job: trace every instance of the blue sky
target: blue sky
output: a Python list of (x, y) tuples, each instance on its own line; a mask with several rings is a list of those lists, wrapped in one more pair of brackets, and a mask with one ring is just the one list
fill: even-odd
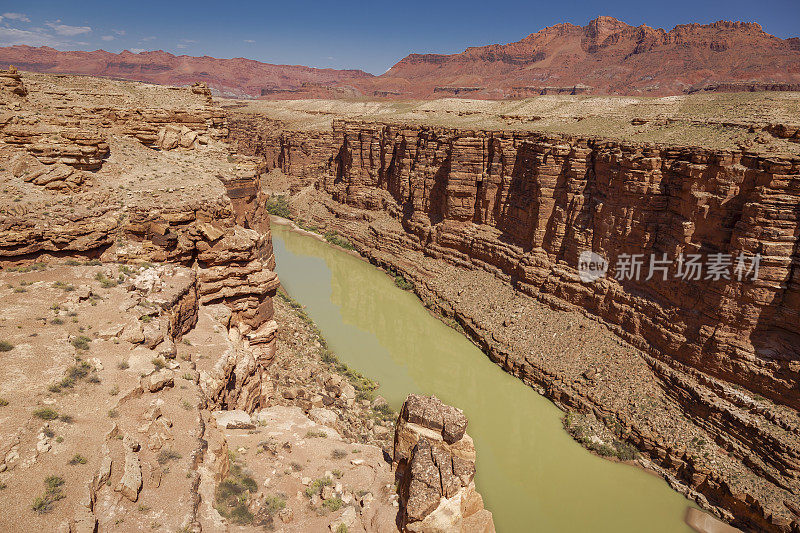
[(646, 0), (568, 1), (458, 1), (353, 2), (345, 0), (323, 2), (295, 1), (228, 2), (131, 0), (124, 2), (86, 0), (81, 2), (0, 0), (0, 45), (25, 44), (36, 46), (46, 45), (63, 50), (164, 50), (177, 54), (245, 57), (272, 63), (360, 69), (379, 74), (411, 52), (457, 53), (469, 46), (513, 42), (543, 28), (563, 21), (582, 25), (599, 15), (611, 15), (632, 25), (644, 24), (670, 29), (677, 24), (723, 20), (758, 21), (766, 31), (782, 38), (800, 36), (800, 0), (675, 0), (655, 2)]

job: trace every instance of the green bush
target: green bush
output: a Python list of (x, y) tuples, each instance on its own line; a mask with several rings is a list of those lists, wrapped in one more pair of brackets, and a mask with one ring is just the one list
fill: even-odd
[(42, 408), (36, 409), (33, 413), (33, 415), (43, 420), (48, 420), (48, 421), (57, 419), (59, 415), (57, 411), (48, 407), (44, 407), (46, 408)]
[(314, 480), (305, 490), (305, 495), (309, 498), (313, 497), (315, 494), (319, 494), (322, 488), (323, 487), (332, 485), (332, 480), (326, 477)]
[(324, 501), (322, 505), (327, 509), (332, 512), (338, 511), (342, 507), (343, 503), (342, 499), (338, 497), (334, 497)]
[(74, 338), (70, 341), (73, 346), (77, 349), (83, 351), (89, 350), (90, 345), (91, 341), (91, 338), (82, 335)]
[(35, 498), (31, 509), (38, 514), (44, 514), (52, 510), (53, 504), (57, 501), (65, 498), (61, 487), (64, 485), (64, 479), (58, 476), (51, 475), (44, 480), (45, 488), (45, 493)]
[(11, 351), (14, 347), (14, 345), (7, 341), (4, 340), (0, 341), (0, 352), (6, 352)]
[(87, 459), (83, 456), (79, 454), (75, 454), (68, 462), (68, 464), (72, 465), (76, 465), (80, 464), (82, 465), (87, 463)]
[(288, 204), (288, 199), (284, 196), (276, 195), (269, 198), (266, 203), (266, 208), (269, 213), (283, 218), (292, 219), (292, 214)]
[(234, 462), (231, 466), (229, 476), (218, 485), (215, 495), (215, 507), (220, 514), (237, 524), (250, 524), (254, 518), (248, 507), (250, 495), (256, 492), (258, 488), (256, 481), (244, 472), (240, 464)]
[(341, 237), (335, 232), (331, 231), (324, 233), (326, 241), (334, 245), (342, 248), (348, 250), (355, 250), (355, 246), (349, 241)]

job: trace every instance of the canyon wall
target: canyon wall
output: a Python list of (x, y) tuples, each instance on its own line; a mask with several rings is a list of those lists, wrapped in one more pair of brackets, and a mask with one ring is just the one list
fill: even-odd
[[(335, 119), (330, 131), (283, 131), (280, 123), (251, 115), (231, 116), (230, 129), (239, 150), (282, 172), (266, 177), (267, 188), (289, 192), (293, 214), (311, 227), (340, 233), (365, 257), (410, 279), (424, 304), (464, 331), (493, 361), (569, 411), (600, 420), (606, 437), (587, 437), (585, 420), (576, 434), (581, 442), (624, 440), (641, 451), (640, 464), (662, 475), (674, 488), (743, 530), (797, 531), (800, 460), (800, 429), (796, 422), (798, 399), (798, 262), (800, 162), (791, 156), (614, 141), (595, 138), (525, 132), (463, 130)], [(531, 310), (526, 300), (592, 317), (642, 351), (607, 351), (593, 344), (588, 330), (567, 331), (540, 320), (571, 325), (573, 319)], [(608, 273), (582, 282), (578, 257), (587, 250), (607, 259)], [(695, 254), (704, 266), (700, 276), (677, 276)], [(717, 254), (730, 258), (727, 272), (710, 276)], [(639, 276), (624, 267), (635, 253), (644, 261)], [(665, 271), (647, 271), (651, 254), (665, 260)], [(735, 269), (739, 253), (745, 258), (741, 280)], [(760, 257), (758, 276), (751, 271), (753, 257)], [(560, 346), (555, 351), (541, 347), (542, 342)], [(561, 336), (574, 337), (570, 343), (556, 343)]]
[[(800, 391), (797, 380), (800, 358), (800, 159), (788, 157), (766, 157), (751, 153), (635, 144), (537, 133), (472, 131), (384, 124), (334, 121), (332, 132), (289, 132), (262, 137), (260, 145), (239, 147), (262, 156), (267, 163), (293, 176), (319, 177), (318, 186), (340, 203), (357, 208), (388, 211), (404, 225), (407, 245), (460, 266), (489, 270), (527, 294), (557, 305), (574, 304), (599, 317), (666, 361), (677, 361), (790, 406), (800, 408)], [(717, 280), (704, 269), (699, 280), (676, 277), (680, 255), (699, 254), (706, 265), (720, 254), (730, 259), (729, 274)], [(583, 283), (577, 274), (580, 253), (589, 249), (609, 261), (609, 275), (592, 283)], [(613, 279), (623, 273), (622, 263), (632, 254), (645, 254), (640, 279)], [(648, 282), (650, 254), (670, 260), (666, 281), (658, 270)], [(753, 266), (752, 257), (760, 256), (758, 275), (737, 275), (736, 266), (741, 253), (746, 268)]]

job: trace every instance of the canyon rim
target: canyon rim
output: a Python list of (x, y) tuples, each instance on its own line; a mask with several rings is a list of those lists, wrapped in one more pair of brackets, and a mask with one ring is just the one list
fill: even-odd
[[(503, 370), (530, 390), (558, 406), (562, 432), (584, 447), (577, 452), (640, 473), (682, 502), (675, 530), (800, 532), (800, 40), (776, 28), (781, 9), (762, 7), (763, 21), (680, 24), (668, 30), (591, 15), (582, 24), (553, 23), (514, 42), (469, 47), (461, 53), (410, 53), (378, 76), (356, 68), (317, 68), (149, 50), (90, 51), (96, 41), (142, 45), (165, 38), (164, 27), (151, 21), (137, 41), (110, 16), (80, 11), (88, 22), (63, 21), (56, 12), (0, 13), (0, 123), (0, 482), (1, 528), (8, 531), (179, 531), (482, 532), (544, 529), (558, 513), (581, 512), (581, 502), (513, 509), (514, 522), (496, 511), (497, 484), (481, 485), (482, 458), (498, 454), (472, 406), (447, 400), (445, 383), (422, 386), (400, 371), (415, 362), (395, 355), (382, 383), (347, 352), (368, 337), (382, 351), (381, 337), (340, 317), (353, 339), (334, 348), (326, 321), (276, 273), (277, 225), (384, 270), (395, 289), (484, 352), (482, 372)], [(230, 40), (177, 38), (171, 51), (230, 50), (252, 23), (221, 16), (216, 27)], [(413, 339), (402, 310), (379, 316), (373, 287), (360, 287), (353, 305)], [(558, 462), (562, 457), (535, 457), (534, 441), (511, 450), (520, 459)], [(543, 482), (520, 472), (507, 477), (508, 491)], [(166, 27), (187, 31), (165, 5)], [(442, 362), (454, 376), (467, 364), (455, 358)], [(492, 418), (522, 407), (504, 404)], [(596, 531), (612, 530), (598, 516)]]

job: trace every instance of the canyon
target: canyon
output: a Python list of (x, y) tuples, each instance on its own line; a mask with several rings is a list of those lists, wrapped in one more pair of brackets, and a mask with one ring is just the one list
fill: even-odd
[(609, 16), (600, 16), (583, 26), (563, 24), (547, 27), (516, 42), (467, 48), (460, 54), (410, 54), (378, 77), (359, 70), (319, 69), (301, 66), (275, 65), (241, 58), (225, 59), (206, 57), (176, 56), (160, 50), (135, 53), (125, 50), (118, 54), (103, 51), (59, 51), (49, 47), (12, 46), (0, 48), (0, 63), (38, 72), (90, 75), (184, 86), (201, 80), (222, 96), (279, 99), (330, 98), (433, 99), (448, 95), (487, 99), (504, 99), (556, 94), (673, 95), (701, 91), (796, 91), (800, 86), (800, 40), (796, 37), (781, 39), (767, 33), (756, 23), (719, 21), (709, 24), (682, 24), (668, 31), (643, 25), (635, 27)]
[[(177, 531), (258, 530), (278, 524), (286, 531), (396, 531), (398, 515), (420, 491), (414, 470), (399, 476), (390, 453), (397, 415), (374, 391), (378, 385), (340, 362), (300, 306), (280, 289), (272, 246), (266, 196), (259, 181), (265, 166), (256, 159), (230, 153), (226, 115), (203, 82), (179, 89), (90, 78), (23, 74), (13, 67), (0, 73), (0, 275), (2, 379), (0, 385), (0, 500), (7, 512), (0, 520), (1, 527), (79, 532), (161, 530)], [(495, 529), (472, 484), (475, 451), (463, 433), (467, 420), (460, 414), (458, 450), (466, 459), (446, 496), (448, 507), (444, 517), (431, 500), (416, 509), (412, 523), (428, 517), (459, 531), (463, 520), (488, 532)], [(428, 418), (407, 431), (405, 454), (416, 453), (408, 431), (423, 431), (428, 454), (446, 446), (429, 437), (438, 428), (435, 412), (426, 410)], [(395, 483), (415, 486), (400, 499)], [(435, 406), (453, 417), (459, 410), (439, 403)]]
[[(428, 308), (456, 325), (496, 363), (569, 411), (565, 428), (590, 449), (620, 439), (637, 447), (640, 464), (661, 474), (672, 486), (731, 523), (745, 530), (790, 531), (798, 530), (798, 375), (800, 356), (798, 265), (800, 158), (796, 94), (785, 94), (786, 108), (766, 95), (697, 96), (619, 102), (581, 97), (552, 97), (512, 105), (538, 106), (542, 113), (526, 124), (524, 112), (504, 113), (507, 107), (447, 101), (409, 106), (323, 102), (276, 105), (260, 103), (230, 105), (230, 134), (241, 154), (257, 157), (271, 170), (263, 182), (272, 193), (282, 195), (298, 225), (344, 237), (362, 256), (408, 280)], [(672, 262), (665, 279), (619, 276), (619, 257), (635, 254), (660, 257), (721, 254), (761, 258), (758, 278), (675, 279), (678, 264)], [(580, 331), (556, 341), (542, 336), (541, 302), (554, 309), (579, 312), (601, 323), (625, 341), (622, 349), (598, 353)], [(591, 283), (581, 280), (578, 261), (584, 250), (603, 256), (611, 266), (609, 275)], [(773, 122), (757, 111), (762, 105), (784, 116)], [(593, 112), (572, 118), (570, 106)]]

